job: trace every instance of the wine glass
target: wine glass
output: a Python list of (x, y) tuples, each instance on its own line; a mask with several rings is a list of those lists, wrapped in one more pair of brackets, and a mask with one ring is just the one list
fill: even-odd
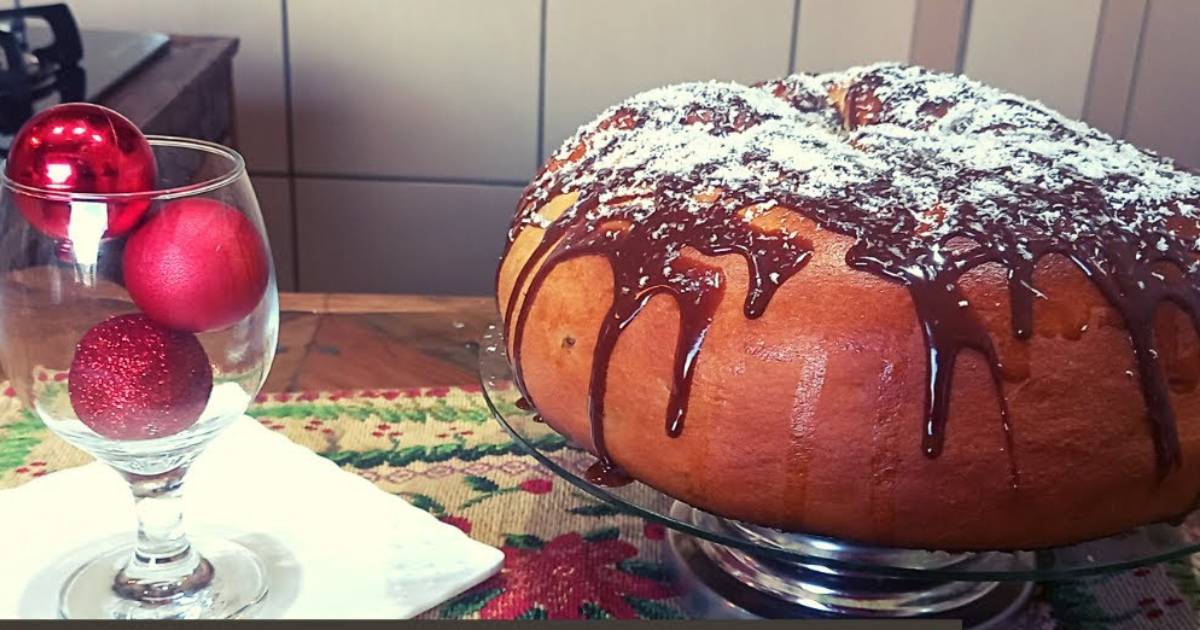
[(157, 172), (155, 190), (140, 193), (84, 194), (23, 186), (5, 177), (0, 205), (0, 363), (22, 403), (58, 435), (116, 469), (130, 484), (139, 525), (134, 543), (105, 551), (71, 575), (60, 594), (59, 613), (66, 618), (223, 618), (246, 615), (265, 597), (268, 587), (264, 565), (250, 550), (233, 542), (207, 539), (190, 542), (182, 526), (181, 486), (190, 464), (219, 432), (244, 413), (266, 378), (277, 345), (278, 296), (261, 214), (241, 156), (224, 146), (196, 140), (149, 136)]

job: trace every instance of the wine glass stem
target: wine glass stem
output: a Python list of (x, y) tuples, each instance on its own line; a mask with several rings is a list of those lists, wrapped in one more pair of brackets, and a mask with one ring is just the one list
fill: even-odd
[(180, 468), (155, 476), (126, 475), (135, 499), (135, 508), (138, 520), (137, 541), (130, 561), (116, 576), (114, 588), (122, 596), (144, 602), (171, 601), (202, 589), (212, 581), (212, 567), (190, 545), (183, 525), (181, 487), (186, 468)]

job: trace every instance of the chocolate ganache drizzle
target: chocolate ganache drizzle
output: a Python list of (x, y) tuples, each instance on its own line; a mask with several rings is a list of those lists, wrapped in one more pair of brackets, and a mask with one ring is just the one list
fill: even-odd
[[(681, 255), (686, 248), (708, 256), (735, 254), (744, 257), (751, 275), (743, 312), (748, 319), (762, 316), (777, 289), (805, 266), (813, 246), (786, 226), (763, 227), (755, 221), (774, 208), (798, 213), (826, 229), (854, 237), (847, 264), (906, 286), (910, 293), (928, 352), (923, 450), (936, 457), (943, 447), (955, 359), (964, 348), (980, 352), (990, 364), (1010, 453), (1012, 439), (997, 350), (957, 284), (963, 273), (988, 262), (1007, 268), (1014, 337), (1027, 340), (1033, 332), (1034, 266), (1045, 254), (1060, 254), (1074, 263), (1121, 314), (1130, 336), (1161, 475), (1180, 464), (1179, 444), (1164, 371), (1154, 345), (1153, 322), (1159, 304), (1173, 301), (1200, 327), (1200, 179), (1161, 159), (1032, 102), (962, 78), (904, 65), (883, 64), (835, 73), (795, 76), (754, 86), (725, 83), (691, 83), (647, 91), (609, 110), (566, 142), (525, 191), (508, 242), (530, 225), (545, 229), (540, 243), (517, 275), (505, 315), (517, 383), (528, 398), (521, 367), (522, 340), (530, 310), (546, 277), (562, 262), (581, 256), (606, 257), (614, 274), (614, 296), (594, 349), (588, 405), (595, 449), (606, 467), (613, 467), (603, 438), (608, 364), (621, 333), (655, 295), (669, 295), (678, 304), (680, 319), (665, 426), (672, 437), (683, 431), (692, 379), (725, 284), (718, 268)], [(577, 195), (573, 204), (552, 221), (537, 211), (564, 193)]]

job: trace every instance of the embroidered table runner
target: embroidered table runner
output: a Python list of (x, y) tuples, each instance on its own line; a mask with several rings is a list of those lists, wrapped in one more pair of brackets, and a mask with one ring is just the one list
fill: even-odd
[[(277, 431), (449, 523), (480, 541), (503, 548), (507, 560), (499, 575), (427, 613), (425, 617), (503, 619), (678, 618), (683, 616), (666, 571), (666, 532), (662, 526), (617, 511), (559, 479), (522, 451), (493, 419), (477, 389), (440, 387), (405, 390), (373, 390), (261, 395), (248, 414)], [(1162, 565), (1082, 580), (1039, 584), (1033, 602), (1008, 625), (1016, 628), (1185, 629), (1200, 627), (1200, 574), (1190, 557)], [(22, 409), (11, 388), (0, 387), (0, 488), (8, 488), (53, 471), (85, 463), (90, 459), (49, 432), (33, 414)], [(345, 531), (329, 531), (330, 544), (349, 544), (354, 538), (354, 523), (345, 523)], [(38, 514), (4, 515), (37, 526)], [(571, 455), (560, 439), (544, 446)]]

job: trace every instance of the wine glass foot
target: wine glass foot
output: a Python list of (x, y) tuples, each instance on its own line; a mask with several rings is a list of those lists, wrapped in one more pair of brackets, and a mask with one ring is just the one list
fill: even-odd
[[(191, 543), (201, 556), (201, 562), (189, 580), (197, 587), (165, 588), (117, 586), (116, 578), (132, 554), (132, 544), (108, 551), (84, 565), (69, 577), (60, 595), (59, 614), (66, 619), (224, 619), (250, 616), (268, 593), (267, 571), (259, 557), (246, 547), (230, 541), (195, 537)], [(146, 593), (145, 597), (137, 599), (128, 596), (137, 592)]]

